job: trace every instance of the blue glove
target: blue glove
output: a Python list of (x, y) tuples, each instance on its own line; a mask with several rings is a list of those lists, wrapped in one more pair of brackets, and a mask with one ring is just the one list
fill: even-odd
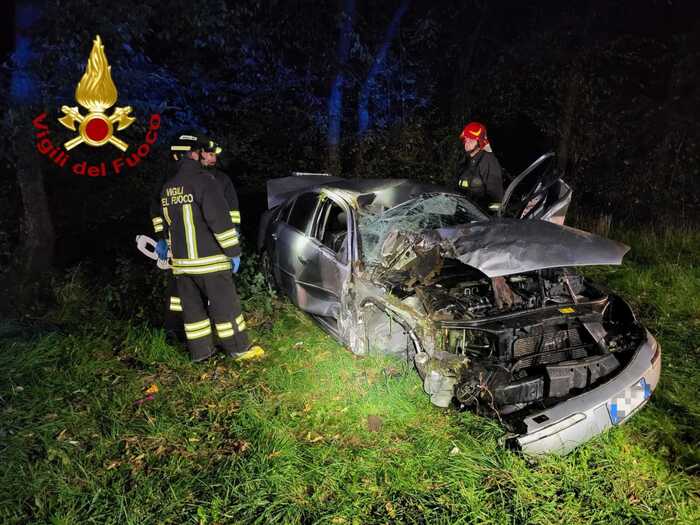
[(232, 267), (232, 273), (236, 274), (238, 271), (240, 263), (240, 256), (236, 256), (238, 257), (234, 257), (231, 259)]
[(167, 260), (168, 252), (168, 244), (166, 240), (162, 239), (157, 242), (155, 247), (155, 251), (159, 259), (163, 260)]

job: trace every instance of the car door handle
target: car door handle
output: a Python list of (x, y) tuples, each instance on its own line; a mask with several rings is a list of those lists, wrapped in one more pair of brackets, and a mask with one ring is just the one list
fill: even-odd
[(305, 264), (309, 263), (308, 262), (308, 259), (304, 258), (302, 255), (298, 255), (297, 257), (300, 263)]

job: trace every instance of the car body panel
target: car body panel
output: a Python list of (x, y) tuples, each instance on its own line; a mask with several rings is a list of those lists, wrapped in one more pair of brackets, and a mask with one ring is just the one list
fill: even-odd
[(541, 156), (516, 177), (505, 190), (503, 201), (498, 214), (502, 217), (512, 217), (522, 219), (538, 219), (563, 225), (568, 208), (571, 202), (572, 194), (571, 188), (561, 179), (556, 174), (555, 154), (551, 152)]
[[(438, 247), (442, 257), (472, 268), (489, 283), (489, 278), (522, 279), (525, 271), (539, 275), (551, 268), (621, 263), (628, 246), (595, 235), (555, 224), (571, 198), (568, 186), (550, 184), (564, 199), (550, 199), (551, 208), (539, 208), (537, 216), (548, 221), (499, 218), (488, 220), (484, 212), (477, 212), (477, 221), (452, 227), (412, 232), (398, 232), (393, 241), (405, 233), (410, 242), (393, 246), (411, 246), (414, 259), (418, 260), (430, 251), (436, 269), (425, 274), (408, 270), (368, 265), (362, 258), (361, 214), (380, 215), (412, 199), (433, 193), (455, 194), (443, 188), (404, 180), (340, 180), (318, 176), (288, 177), (273, 184), (269, 225), (262, 231), (259, 243), (270, 255), (275, 283), (298, 307), (316, 317), (326, 329), (359, 356), (380, 352), (413, 360), (434, 405), (450, 406), (461, 378), (453, 370), (481, 369), (476, 360), (445, 351), (445, 335), (451, 330), (477, 330), (486, 326), (485, 321), (437, 321), (417, 294), (393, 293), (392, 275), (430, 291), (430, 276), (443, 267), (432, 248)], [(575, 388), (547, 408), (523, 412), (512, 441), (525, 453), (565, 452), (614, 425), (606, 403), (643, 377), (651, 392), (656, 386), (660, 367), (659, 348), (647, 331), (645, 340), (638, 344), (611, 374), (590, 379), (583, 390)], [(596, 354), (596, 345), (604, 346), (603, 313), (612, 311), (632, 325), (639, 325), (627, 304), (618, 309), (619, 299), (601, 295), (582, 304), (566, 274), (558, 284), (552, 281), (548, 286), (565, 286), (566, 301), (485, 318), (493, 325), (501, 323), (501, 332), (511, 330), (506, 325), (515, 323), (518, 327), (511, 332), (534, 338), (549, 326), (577, 323), (585, 337), (594, 337), (588, 346)], [(348, 254), (345, 260), (317, 239), (324, 209), (330, 200), (347, 214), (345, 246)], [(318, 196), (318, 205), (304, 232), (285, 223), (285, 203), (310, 192)], [(544, 351), (558, 351), (564, 331), (540, 344)], [(575, 365), (586, 371), (589, 361), (585, 359)]]
[[(274, 223), (272, 236), (278, 244), (277, 249), (273, 250), (273, 271), (279, 286), (290, 298), (294, 304), (309, 313), (320, 316), (337, 318), (339, 314), (340, 292), (350, 272), (349, 265), (338, 260), (335, 253), (316, 239), (311, 236), (323, 207), (323, 199), (330, 198), (327, 193), (319, 192), (316, 208), (305, 232), (282, 222)], [(333, 202), (338, 202), (337, 197), (333, 197)]]
[[(611, 380), (589, 391), (560, 403), (548, 409), (533, 414), (524, 419), (527, 432), (514, 438), (521, 450), (531, 454), (539, 454), (551, 452), (566, 453), (614, 425), (607, 406), (609, 401), (623, 394), (626, 389), (643, 378), (652, 392), (659, 382), (661, 368), (660, 347), (651, 334), (647, 331), (647, 338), (637, 350), (633, 358), (623, 370)], [(634, 411), (625, 417), (624, 423), (647, 402), (648, 397)]]

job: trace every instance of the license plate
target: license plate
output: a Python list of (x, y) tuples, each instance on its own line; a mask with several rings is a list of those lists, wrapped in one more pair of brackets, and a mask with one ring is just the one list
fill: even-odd
[(615, 397), (608, 401), (607, 406), (611, 421), (615, 425), (619, 424), (627, 417), (631, 414), (651, 396), (651, 389), (646, 380), (643, 378), (624, 390), (619, 396)]

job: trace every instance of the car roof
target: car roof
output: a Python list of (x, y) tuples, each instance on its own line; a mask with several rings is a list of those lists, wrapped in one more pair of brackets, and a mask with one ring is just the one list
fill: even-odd
[(341, 194), (348, 200), (354, 201), (357, 207), (371, 206), (386, 209), (391, 208), (416, 196), (424, 193), (439, 192), (451, 192), (447, 189), (437, 185), (421, 183), (406, 179), (347, 179), (339, 181), (330, 182), (321, 186), (325, 190)]
[(334, 176), (328, 176), (316, 174), (306, 174), (267, 180), (268, 203), (268, 207), (273, 208), (304, 192), (322, 190), (330, 194), (334, 194), (347, 202), (355, 208), (368, 210), (374, 213), (380, 212), (398, 205), (424, 193), (444, 193), (453, 194), (457, 192), (439, 185), (423, 183), (407, 179), (375, 179), (363, 178), (347, 179)]

